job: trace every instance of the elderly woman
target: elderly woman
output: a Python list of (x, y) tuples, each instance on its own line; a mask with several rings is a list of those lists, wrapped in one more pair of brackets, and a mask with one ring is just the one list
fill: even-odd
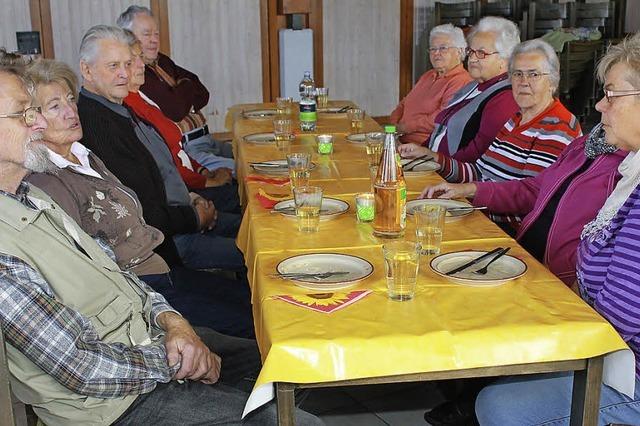
[(77, 80), (72, 70), (64, 63), (51, 60), (38, 60), (28, 67), (27, 74), (34, 83), (36, 103), (42, 106), (42, 113), (49, 124), (43, 135), (43, 142), (48, 148), (50, 159), (58, 168), (57, 174), (31, 174), (27, 180), (42, 189), (68, 213), (88, 234), (109, 244), (115, 255), (115, 260), (121, 268), (133, 272), (166, 297), (168, 301), (195, 325), (207, 326), (219, 331), (244, 337), (252, 337), (253, 331), (248, 289), (239, 282), (224, 280), (205, 272), (192, 271), (179, 267), (170, 271), (163, 258), (154, 252), (164, 239), (163, 234), (157, 229), (146, 224), (143, 218), (141, 205), (135, 192), (125, 186), (108, 170), (100, 159), (79, 142), (83, 134), (75, 102)]
[[(579, 292), (582, 298), (611, 323), (635, 354), (635, 395), (625, 395), (606, 384), (602, 385), (598, 424), (638, 424), (640, 417), (640, 278), (640, 252), (637, 248), (640, 237), (640, 158), (637, 154), (640, 145), (640, 34), (610, 48), (598, 66), (598, 77), (604, 84), (604, 96), (595, 107), (601, 112), (607, 142), (630, 152), (618, 168), (622, 177), (598, 214), (584, 229), (578, 252), (577, 276)], [(562, 373), (508, 378), (486, 388), (479, 394), (476, 406), (476, 412), (481, 425), (530, 424), (568, 424), (573, 378), (572, 373)]]
[(500, 17), (485, 17), (480, 20), (468, 37), (469, 46), (467, 50), (469, 74), (475, 81), (469, 84), (456, 93), (446, 108), (438, 114), (435, 121), (436, 126), (428, 142), (428, 147), (411, 144), (401, 145), (399, 149), (401, 156), (408, 158), (430, 155), (440, 161), (439, 154), (462, 161), (475, 161), (484, 153), (504, 124), (519, 109), (511, 93), (508, 77), (508, 61), (514, 48), (520, 41), (518, 27), (512, 22)]
[[(519, 106), (519, 111), (506, 122), (484, 154), (475, 162), (466, 162), (440, 155), (441, 173), (449, 182), (468, 182), (472, 181), (493, 182), (513, 181), (535, 176), (555, 162), (560, 154), (572, 140), (581, 135), (580, 126), (576, 117), (565, 108), (560, 101), (553, 97), (559, 82), (559, 62), (556, 54), (552, 47), (542, 40), (537, 39), (522, 43), (514, 49), (510, 63), (513, 96)], [(521, 216), (500, 214), (494, 211), (490, 214), (492, 219), (499, 224), (510, 224), (516, 229)], [(440, 185), (425, 189), (422, 196), (432, 197), (437, 191), (449, 191), (460, 192), (457, 186)], [(470, 191), (476, 187), (469, 185), (462, 187)], [(445, 198), (451, 194), (445, 192)]]
[(445, 108), (455, 93), (472, 80), (469, 74), (464, 68), (462, 62), (465, 58), (467, 45), (462, 30), (450, 24), (435, 26), (431, 31), (429, 37), (429, 58), (433, 68), (423, 74), (409, 94), (402, 100), (391, 114), (390, 121), (396, 124), (397, 130), (403, 134), (400, 138), (400, 142), (420, 144), (429, 139), (434, 127), (434, 120), (438, 113)]

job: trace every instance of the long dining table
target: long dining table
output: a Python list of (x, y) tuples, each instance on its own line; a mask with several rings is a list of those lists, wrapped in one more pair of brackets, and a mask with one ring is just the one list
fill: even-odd
[[(317, 130), (304, 133), (298, 130), (288, 151), (311, 153), (315, 167), (311, 173), (311, 184), (322, 187), (324, 195), (349, 202), (349, 210), (335, 219), (321, 221), (318, 233), (300, 233), (295, 220), (271, 212), (258, 201), (258, 193), (276, 198), (291, 195), (288, 184), (270, 183), (246, 178), (257, 175), (249, 163), (284, 159), (285, 153), (271, 144), (253, 144), (244, 139), (246, 135), (273, 131), (272, 118), (246, 118), (244, 112), (257, 108), (270, 109), (274, 104), (248, 104), (233, 106), (227, 113), (227, 124), (232, 133), (244, 213), (237, 244), (245, 256), (251, 290), (256, 336), (264, 364), (245, 408), (245, 414), (276, 397), (280, 425), (294, 425), (294, 391), (299, 388), (341, 386), (569, 371), (575, 371), (571, 417), (571, 425), (596, 425), (604, 356), (629, 349), (613, 327), (480, 211), (446, 223), (441, 253), (463, 250), (489, 250), (498, 246), (511, 248), (510, 254), (526, 262), (527, 272), (521, 277), (495, 287), (474, 287), (457, 284), (434, 273), (426, 256), (421, 261), (415, 297), (409, 301), (398, 302), (388, 299), (382, 245), (388, 240), (374, 237), (371, 224), (357, 222), (354, 209), (354, 194), (372, 190), (364, 144), (347, 141), (350, 125), (346, 114), (318, 114)], [(373, 265), (373, 273), (347, 290), (371, 290), (367, 296), (344, 308), (330, 313), (319, 312), (283, 302), (278, 296), (304, 297), (312, 291), (273, 276), (278, 263), (287, 258), (304, 253), (333, 253), (350, 254), (365, 259)], [(443, 181), (436, 172), (406, 176), (409, 201), (416, 198), (425, 186)], [(316, 134), (333, 134), (335, 151), (330, 155), (317, 154)], [(381, 130), (377, 122), (366, 116), (363, 132)], [(415, 226), (408, 216), (404, 239), (413, 240)], [(331, 101), (330, 106), (354, 105), (347, 101)]]

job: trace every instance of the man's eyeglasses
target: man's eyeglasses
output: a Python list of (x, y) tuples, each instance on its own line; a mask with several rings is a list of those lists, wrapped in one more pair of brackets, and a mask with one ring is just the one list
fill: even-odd
[(525, 71), (527, 72), (519, 71), (514, 71), (510, 73), (512, 80), (522, 81), (526, 80), (536, 82), (540, 80), (542, 76), (550, 75), (550, 73), (545, 73), (537, 71)]
[(631, 90), (615, 91), (604, 89), (603, 88), (604, 95), (607, 100), (607, 102), (611, 103), (612, 98), (629, 96), (640, 95), (640, 90)]
[(22, 117), (26, 126), (31, 127), (36, 123), (37, 119), (37, 115), (42, 113), (41, 107), (37, 106), (33, 106), (25, 109), (24, 111), (15, 113), (0, 115), (0, 118), (18, 118)]
[(498, 53), (497, 51), (493, 52), (487, 52), (481, 49), (477, 50), (468, 47), (466, 50), (467, 56), (471, 57), (469, 56), (475, 55), (477, 59), (483, 59), (488, 56), (493, 55)]
[(432, 47), (428, 48), (429, 53), (433, 54), (434, 53), (438, 53), (442, 54), (446, 52), (447, 50), (455, 48), (456, 47), (450, 46), (440, 46), (438, 47)]

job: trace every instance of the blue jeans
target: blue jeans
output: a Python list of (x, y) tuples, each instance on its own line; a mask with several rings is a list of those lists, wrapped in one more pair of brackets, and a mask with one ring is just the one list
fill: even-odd
[(196, 271), (181, 267), (176, 267), (168, 274), (159, 274), (140, 276), (140, 278), (157, 292), (163, 295), (171, 305), (187, 319), (192, 325), (207, 327), (227, 335), (248, 338), (255, 338), (249, 288), (247, 281), (231, 280), (203, 271)]
[[(564, 373), (542, 374), (527, 376), (515, 376), (502, 379), (493, 384), (488, 386), (481, 391), (476, 401), (476, 414), (481, 426), (512, 426), (552, 426), (569, 425), (573, 376), (573, 372)], [(630, 398), (605, 385), (602, 385), (600, 404), (599, 420), (598, 424), (603, 426), (612, 423), (635, 425), (640, 425), (640, 379), (636, 378), (635, 398)]]
[[(277, 424), (277, 415), (274, 403), (268, 404), (251, 413), (242, 422), (241, 415), (249, 393), (260, 368), (260, 359), (255, 341), (228, 337), (203, 328), (197, 328), (196, 332), (207, 346), (222, 357), (222, 368), (219, 382), (213, 385), (206, 385), (199, 382), (186, 381), (181, 384), (174, 381), (167, 383), (159, 383), (153, 391), (139, 396), (128, 409), (114, 424), (119, 426), (130, 425), (211, 425), (215, 424), (234, 425), (254, 425), (265, 426)], [(295, 411), (296, 425), (320, 425), (324, 424), (316, 417), (299, 409)]]
[(207, 134), (183, 144), (183, 148), (191, 158), (193, 158), (204, 167), (209, 170), (213, 170), (224, 167), (229, 168), (233, 171), (235, 177), (235, 162), (233, 158), (233, 154), (231, 144), (220, 141), (214, 140), (210, 134)]
[(222, 269), (236, 271), (241, 271), (245, 269), (244, 257), (235, 244), (235, 240), (240, 224), (241, 218), (239, 214), (219, 212), (215, 228), (211, 231), (200, 233), (180, 234), (172, 236), (183, 264), (189, 268), (198, 270), (207, 269)]

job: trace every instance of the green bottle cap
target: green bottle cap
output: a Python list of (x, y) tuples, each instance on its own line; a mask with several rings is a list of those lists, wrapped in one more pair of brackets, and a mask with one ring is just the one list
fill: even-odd
[(385, 125), (384, 128), (385, 133), (395, 133), (396, 131), (396, 126), (394, 125)]

